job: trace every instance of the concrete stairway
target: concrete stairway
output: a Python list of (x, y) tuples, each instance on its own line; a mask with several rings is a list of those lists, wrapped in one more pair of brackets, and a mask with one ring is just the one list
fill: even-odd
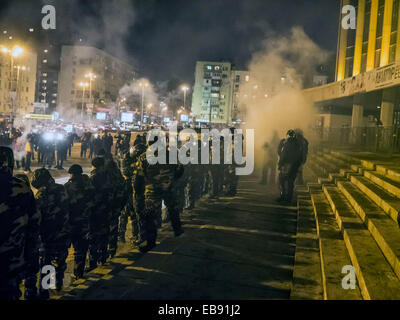
[[(312, 209), (314, 215), (315, 231), (313, 235), (318, 243), (319, 258), (317, 263), (313, 264), (321, 269), (319, 273), (320, 283), (314, 281), (315, 288), (309, 292), (318, 292), (317, 287), (321, 288), (323, 299), (400, 299), (400, 232), (398, 221), (400, 206), (400, 165), (393, 164), (390, 160), (385, 161), (363, 160), (362, 155), (355, 157), (345, 153), (335, 151), (326, 150), (310, 155), (306, 170), (316, 183), (309, 183), (302, 191), (299, 196), (298, 207), (299, 213)], [(345, 289), (341, 285), (346, 273), (342, 273), (342, 268), (349, 265), (354, 267), (357, 280), (355, 289)], [(316, 295), (312, 294), (297, 295), (297, 288), (293, 286), (292, 299), (320, 299)], [(296, 250), (295, 274), (300, 265), (296, 265), (298, 255)], [(298, 215), (299, 223), (301, 224), (302, 215)], [(298, 254), (305, 250), (303, 247)], [(303, 199), (309, 199), (308, 203)]]

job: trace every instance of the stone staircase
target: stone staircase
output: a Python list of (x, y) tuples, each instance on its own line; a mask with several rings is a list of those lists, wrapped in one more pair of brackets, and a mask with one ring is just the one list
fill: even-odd
[[(318, 181), (298, 188), (298, 243), (295, 257), (294, 278), (291, 299), (355, 300), (360, 299), (400, 299), (400, 232), (398, 219), (400, 207), (400, 161), (396, 164), (393, 159), (375, 160), (370, 155), (364, 161), (363, 156), (328, 150), (310, 156), (305, 172), (308, 181)], [(342, 287), (342, 280), (348, 272), (342, 274), (342, 268), (349, 265), (353, 266), (356, 274), (356, 288), (347, 290)], [(302, 244), (301, 239), (304, 235), (304, 230), (299, 229), (304, 223), (305, 218), (309, 219), (308, 237), (315, 240), (312, 244)], [(304, 254), (307, 250), (314, 253), (313, 259), (305, 259)], [(315, 273), (316, 268), (319, 272)]]

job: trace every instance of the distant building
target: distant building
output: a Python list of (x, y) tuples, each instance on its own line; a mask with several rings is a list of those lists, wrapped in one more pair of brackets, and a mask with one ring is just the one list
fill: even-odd
[(38, 48), (38, 62), (37, 77), (36, 96), (35, 100), (41, 105), (45, 105), (45, 110), (42, 111), (47, 113), (51, 113), (56, 110), (58, 95), (58, 79), (60, 67), (60, 47), (49, 45), (45, 45)]
[(35, 101), (36, 78), (37, 66), (37, 54), (24, 48), (22, 53), (20, 55), (13, 57), (11, 53), (5, 51), (13, 49), (3, 47), (4, 51), (0, 52), (0, 113), (5, 116), (9, 116), (12, 114), (15, 116), (24, 116), (25, 114), (33, 112), (33, 105)]
[[(93, 105), (95, 111), (95, 107), (106, 107), (117, 102), (119, 91), (123, 85), (131, 81), (137, 77), (133, 67), (117, 58), (110, 55), (102, 50), (88, 46), (63, 46), (61, 52), (61, 62), (60, 71), (58, 79), (58, 105), (64, 108), (71, 108), (81, 110), (82, 106)], [(92, 74), (92, 80), (90, 80), (89, 74)]]
[(250, 75), (249, 71), (245, 71), (233, 70), (231, 76), (231, 93), (232, 101), (231, 106), (232, 104), (231, 111), (231, 122), (243, 121), (245, 118), (245, 107), (240, 104), (240, 94), (245, 95), (243, 94), (247, 94), (241, 90), (243, 88), (243, 84), (250, 80)]
[(237, 95), (240, 84), (243, 80), (243, 76), (245, 76), (245, 72), (233, 70), (231, 62), (221, 62), (199, 61), (196, 63), (195, 78), (195, 82), (192, 100), (192, 112), (197, 122), (202, 122), (220, 124), (230, 124), (237, 119), (239, 113)]

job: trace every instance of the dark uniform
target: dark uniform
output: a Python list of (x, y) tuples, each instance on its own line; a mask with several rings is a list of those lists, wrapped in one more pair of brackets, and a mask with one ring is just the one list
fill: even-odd
[[(28, 185), (23, 181), (12, 176), (13, 166), (14, 162), (12, 150), (6, 147), (0, 147), (0, 257), (0, 300), (16, 300), (20, 298), (21, 294), (19, 287), (22, 278), (29, 276), (33, 273), (35, 274), (39, 271), (37, 249), (39, 230), (40, 216), (36, 210), (34, 196)], [(33, 287), (29, 286), (31, 283), (28, 279), (29, 295), (35, 295), (36, 287), (36, 281), (34, 282)]]
[[(134, 187), (136, 194), (140, 197), (142, 192), (144, 199), (144, 210), (140, 211), (138, 217), (140, 238), (139, 251), (146, 252), (150, 250), (156, 245), (157, 231), (157, 221), (160, 221), (162, 207), (163, 187), (161, 177), (161, 165), (159, 164), (150, 165), (144, 152), (139, 158), (137, 162), (134, 174)], [(150, 145), (149, 148), (153, 148)]]
[(297, 182), (300, 186), (304, 184), (303, 172), (303, 168), (305, 164), (307, 161), (309, 144), (308, 140), (304, 137), (302, 130), (298, 129), (295, 130), (296, 136), (296, 138), (299, 142), (301, 146), (302, 152), (301, 150), (302, 158), (301, 165), (299, 168), (297, 176)]
[(125, 178), (126, 184), (126, 188), (128, 195), (127, 203), (121, 214), (119, 224), (119, 238), (121, 241), (125, 241), (125, 235), (128, 218), (129, 216), (131, 218), (133, 239), (134, 243), (138, 244), (139, 238), (139, 229), (137, 216), (137, 212), (143, 209), (144, 202), (144, 198), (137, 197), (133, 187), (133, 174), (135, 170), (135, 166), (138, 159), (141, 154), (146, 151), (146, 146), (142, 144), (137, 144), (134, 149), (132, 153), (129, 152), (124, 155), (121, 166), (122, 173)]
[(111, 220), (112, 200), (112, 187), (108, 184), (108, 180), (104, 165), (104, 158), (95, 158), (92, 162), (93, 167), (95, 168), (90, 175), (90, 179), (95, 191), (93, 199), (94, 203), (94, 208), (89, 218), (89, 270), (96, 268), (98, 263), (104, 264), (107, 259), (107, 248), (109, 240), (109, 225)]
[(120, 170), (117, 165), (112, 158), (111, 154), (107, 153), (105, 157), (105, 169), (107, 176), (107, 180), (109, 185), (112, 189), (111, 216), (110, 218), (109, 241), (109, 254), (112, 258), (116, 254), (118, 242), (118, 234), (119, 218), (123, 209), (127, 203), (128, 197), (125, 180), (122, 175)]
[(167, 216), (169, 217), (175, 236), (180, 236), (183, 232), (181, 225), (180, 215), (184, 207), (185, 201), (185, 185), (184, 166), (180, 164), (169, 164), (168, 153), (167, 155), (167, 165), (160, 165), (160, 175), (162, 183), (163, 189), (163, 197), (167, 210)]
[(74, 250), (75, 265), (74, 270), (74, 274), (77, 279), (82, 277), (84, 272), (86, 257), (89, 245), (89, 217), (93, 208), (94, 188), (87, 175), (82, 175), (82, 168), (78, 165), (73, 165), (68, 171), (72, 176), (65, 185), (65, 188), (67, 193), (70, 212), (71, 240)]
[(281, 141), (278, 148), (279, 161), (278, 163), (279, 175), (280, 193), (280, 197), (277, 201), (284, 201), (291, 202), (292, 200), (294, 186), (294, 182), (296, 178), (298, 170), (301, 164), (302, 160), (302, 147), (300, 143), (296, 138), (293, 130), (288, 130), (288, 138)]
[[(25, 289), (24, 296), (25, 300), (35, 300), (37, 297), (37, 275), (39, 271), (39, 242), (40, 220), (40, 214), (36, 207), (36, 202), (34, 201), (33, 192), (32, 195), (32, 207), (35, 213), (29, 220), (28, 226), (28, 230), (31, 230), (30, 235), (30, 239), (26, 242), (25, 254), (27, 263), (25, 269), (25, 274), (24, 279)], [(28, 176), (24, 174), (17, 174), (15, 177), (23, 181), (29, 188), (31, 191), (30, 182)]]
[[(56, 276), (56, 289), (61, 290), (63, 283), (64, 273), (66, 269), (66, 259), (68, 255), (68, 249), (70, 245), (69, 211), (67, 197), (64, 186), (56, 184), (54, 180), (47, 169), (36, 169), (32, 178), (32, 186), (38, 190), (35, 196), (37, 202), (37, 206), (41, 216), (40, 234), (41, 238), (40, 259), (40, 267), (51, 265), (55, 266)], [(42, 298), (49, 298), (49, 292), (41, 286), (40, 291)]]

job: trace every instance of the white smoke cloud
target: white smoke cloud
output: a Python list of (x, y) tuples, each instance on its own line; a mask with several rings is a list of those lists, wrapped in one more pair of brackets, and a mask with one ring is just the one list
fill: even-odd
[(250, 79), (242, 85), (239, 95), (239, 104), (245, 108), (246, 118), (245, 128), (255, 129), (255, 146), (258, 157), (257, 162), (262, 161), (262, 147), (264, 143), (272, 138), (274, 131), (278, 133), (280, 138), (284, 138), (288, 129), (301, 128), (305, 133), (306, 138), (310, 138), (311, 134), (309, 128), (312, 123), (315, 112), (312, 104), (304, 98), (302, 91), (304, 78), (313, 74), (316, 67), (328, 59), (328, 52), (321, 49), (309, 38), (301, 28), (295, 26), (287, 36), (278, 36), (268, 37), (264, 42), (263, 49), (255, 53), (248, 67), (250, 74)]

